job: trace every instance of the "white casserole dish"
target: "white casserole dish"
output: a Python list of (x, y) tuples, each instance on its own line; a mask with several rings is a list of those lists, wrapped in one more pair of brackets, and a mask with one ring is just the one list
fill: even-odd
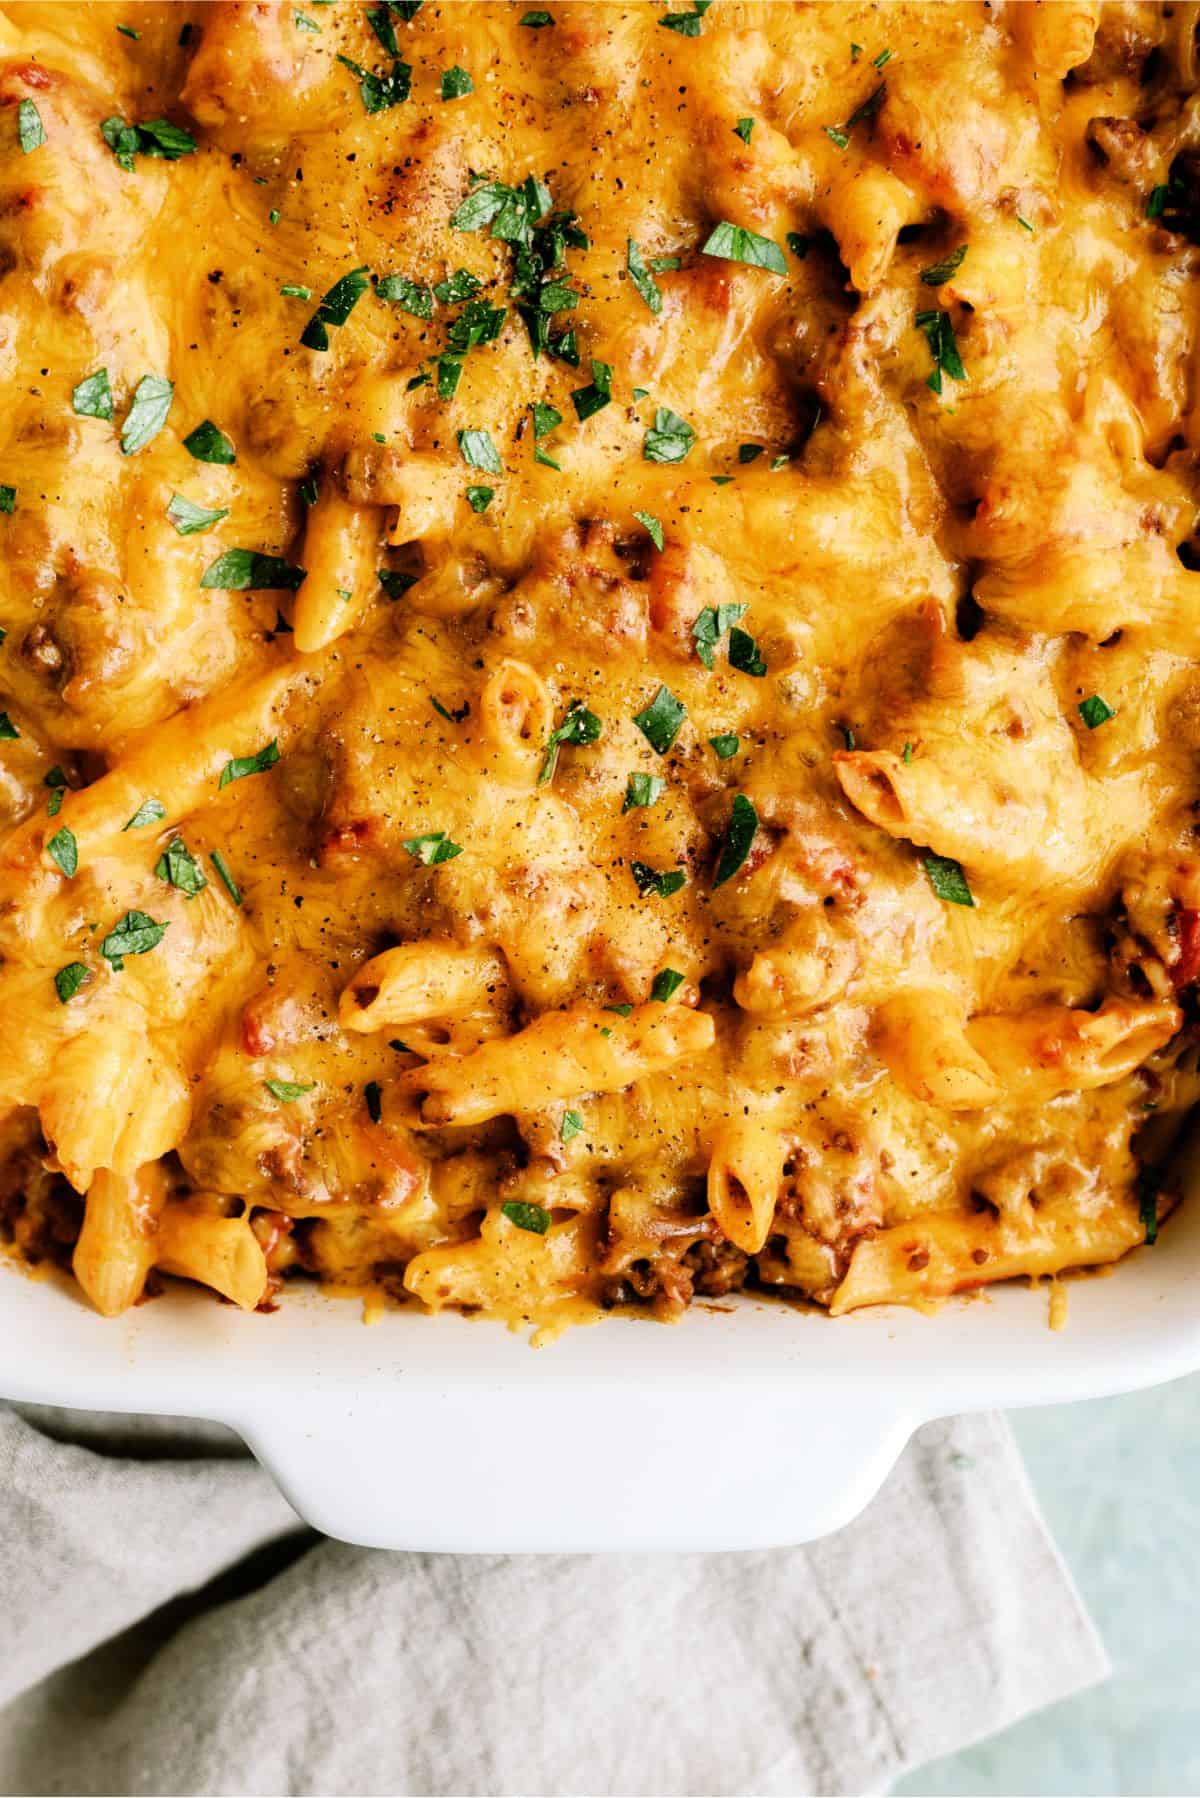
[(1082, 1399), (1135, 1389), (1200, 1369), (1200, 1193), (1165, 1225), (1156, 1247), (1136, 1250), (1109, 1277), (1071, 1280), (1066, 1329), (1048, 1330), (1048, 1290), (1009, 1285), (927, 1316), (897, 1308), (866, 1310), (841, 1318), (750, 1299), (719, 1310), (696, 1307), (674, 1328), (620, 1318), (571, 1331), (540, 1352), (493, 1322), (395, 1312), (364, 1328), (359, 1304), (292, 1289), (274, 1316), (246, 1315), (183, 1287), (114, 1321), (101, 1318), (61, 1285), (0, 1268), (0, 1394), (7, 1398), (102, 1410), (165, 1413), (219, 1420), (239, 1431), (303, 1517), (327, 1534), (378, 1547), (454, 1551), (725, 1550), (798, 1543), (841, 1527), (867, 1504), (918, 1424), (961, 1411)]

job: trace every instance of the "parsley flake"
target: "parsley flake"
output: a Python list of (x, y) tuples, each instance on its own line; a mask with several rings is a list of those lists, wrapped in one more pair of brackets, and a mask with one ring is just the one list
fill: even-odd
[(457, 439), (462, 457), (467, 466), (496, 475), (503, 475), (503, 465), (489, 431), (485, 429), (466, 429), (458, 431)]
[(19, 103), (17, 117), (19, 146), (23, 154), (27, 155), (47, 142), (46, 135), (41, 117), (36, 105), (31, 99), (25, 98)]
[(583, 1130), (583, 1120), (581, 1115), (578, 1111), (569, 1109), (564, 1112), (561, 1122), (559, 1131), (560, 1139), (564, 1144), (570, 1141)]
[(664, 547), (664, 535), (662, 523), (656, 516), (645, 511), (635, 510), (633, 516), (644, 526), (651, 538), (656, 548), (661, 552)]
[(639, 893), (643, 896), (669, 897), (684, 887), (686, 883), (686, 872), (681, 869), (660, 872), (640, 861), (634, 860), (630, 864), (631, 874)]
[(714, 889), (724, 884), (734, 876), (745, 863), (759, 827), (759, 820), (754, 804), (743, 794), (739, 793), (734, 796), (729, 821), (721, 847), (713, 882)]
[(257, 752), (251, 755), (231, 758), (222, 770), (218, 783), (218, 791), (238, 780), (265, 772), (276, 765), (281, 758), (277, 740), (273, 739)]
[(92, 977), (90, 970), (82, 962), (74, 961), (61, 968), (54, 976), (54, 982), (60, 1003), (67, 1004)]
[(643, 446), (643, 460), (664, 464), (682, 463), (696, 442), (696, 433), (689, 423), (669, 408), (661, 407), (656, 410), (654, 427), (647, 431)]
[(710, 745), (718, 757), (723, 760), (728, 759), (737, 754), (740, 747), (740, 739), (736, 733), (726, 733), (715, 736), (708, 739)]
[(642, 772), (631, 772), (628, 777), (627, 787), (622, 808), (622, 814), (636, 808), (653, 806), (666, 789), (666, 783), (660, 776), (647, 774)]
[(201, 588), (231, 591), (284, 589), (295, 590), (303, 583), (307, 571), (278, 557), (242, 548), (234, 548), (222, 553), (203, 573), (200, 582)]
[(739, 671), (760, 678), (767, 673), (767, 665), (761, 655), (755, 640), (750, 634), (735, 626), (729, 633), (729, 665)]
[(667, 1003), (684, 983), (685, 975), (669, 967), (661, 970), (655, 976), (651, 986), (649, 997), (650, 1002)]
[(116, 971), (120, 971), (126, 956), (144, 954), (154, 949), (161, 941), (168, 927), (168, 922), (157, 922), (146, 914), (136, 910), (128, 910), (100, 944), (100, 953)]
[[(195, 460), (218, 465), (233, 465), (236, 461), (236, 452), (230, 439), (210, 420), (206, 419), (183, 439), (183, 446)], [(106, 416), (112, 417), (110, 411)]]
[(207, 508), (192, 501), (180, 494), (174, 493), (167, 508), (167, 515), (172, 521), (178, 534), (182, 536), (201, 533), (210, 529), (218, 522), (228, 516), (229, 508)]
[(163, 428), (172, 403), (174, 391), (173, 383), (164, 377), (147, 373), (138, 383), (122, 429), (121, 449), (124, 456), (136, 453), (152, 440)]
[(440, 88), (441, 98), (444, 102), (470, 95), (474, 90), (473, 80), (467, 70), (457, 65), (442, 73)]
[(406, 852), (425, 866), (437, 865), (455, 858), (463, 852), (463, 847), (454, 843), (444, 830), (404, 840), (402, 845)]
[(207, 885), (206, 877), (181, 837), (175, 837), (168, 844), (160, 856), (155, 868), (156, 876), (182, 892), (190, 899), (198, 895)]
[(695, 0), (691, 12), (667, 14), (659, 18), (658, 25), (686, 37), (697, 38), (702, 34), (702, 20), (713, 0)]
[(309, 321), (300, 337), (301, 345), (314, 351), (326, 352), (330, 346), (328, 327), (341, 327), (345, 325), (352, 311), (370, 285), (365, 265), (343, 275), (325, 294), (317, 310)]
[(963, 870), (959, 862), (929, 853), (923, 859), (923, 866), (935, 895), (944, 902), (974, 908), (975, 903)]
[(159, 821), (165, 816), (165, 808), (157, 798), (152, 797), (143, 801), (135, 812), (122, 828), (122, 832), (145, 826), (146, 824)]
[(592, 382), (584, 388), (572, 391), (571, 398), (579, 421), (583, 422), (608, 405), (612, 398), (611, 387), (613, 370), (610, 365), (593, 358), (591, 362)]
[(1115, 716), (1115, 710), (1109, 707), (1103, 698), (1094, 694), (1080, 703), (1077, 709), (1082, 720), (1089, 730), (1093, 730)]
[(371, 116), (408, 100), (411, 86), (411, 66), (398, 58), (393, 60), (391, 70), (387, 75), (381, 76), (365, 69), (339, 52), (336, 60), (358, 78), (360, 95), (365, 112)]
[(765, 269), (778, 274), (786, 274), (786, 262), (782, 251), (774, 241), (725, 220), (716, 225), (703, 245), (701, 253), (720, 259), (730, 260)]
[(243, 904), (242, 894), (223, 855), (219, 849), (215, 849), (210, 852), (210, 859), (217, 873), (234, 904), (239, 907)]
[(517, 1228), (527, 1232), (539, 1235), (545, 1235), (549, 1229), (551, 1220), (549, 1212), (538, 1204), (522, 1201), (507, 1201), (501, 1205), (502, 1215)]
[(651, 312), (658, 316), (662, 307), (662, 294), (643, 258), (637, 243), (631, 237), (627, 242), (627, 269), (636, 290)]
[(548, 784), (553, 778), (556, 771), (561, 745), (587, 746), (598, 740), (603, 729), (601, 720), (579, 700), (573, 700), (563, 720), (550, 735), (547, 741), (542, 766), (539, 772), (538, 785)]
[(756, 121), (750, 115), (738, 119), (733, 128), (734, 133), (739, 136), (746, 145), (750, 144), (752, 132)]
[(72, 831), (66, 826), (62, 826), (46, 843), (47, 852), (67, 878), (73, 878), (78, 867), (78, 852), (76, 839)]
[(705, 667), (711, 670), (714, 666), (714, 652), (721, 639), (746, 613), (748, 606), (743, 603), (732, 603), (714, 607), (704, 607), (691, 627), (697, 655)]
[(940, 395), (943, 390), (943, 372), (956, 381), (965, 381), (966, 374), (958, 349), (949, 313), (938, 309), (918, 311), (915, 320), (916, 325), (925, 335), (935, 367), (925, 381), (931, 390)]
[(965, 242), (934, 264), (920, 271), (920, 281), (928, 286), (935, 287), (942, 285), (954, 275), (961, 266), (967, 254), (968, 246)]
[[(380, 279), (375, 290), (379, 299), (397, 303), (404, 312), (423, 320), (430, 320), (433, 316), (434, 289), (416, 282), (402, 274), (391, 274)], [(309, 290), (302, 289), (302, 297), (309, 297)]]
[(472, 510), (477, 514), (482, 514), (488, 509), (495, 495), (495, 489), (489, 486), (481, 485), (471, 485), (466, 490), (465, 497)]
[(660, 685), (649, 704), (632, 719), (657, 754), (664, 755), (671, 747), (686, 716), (686, 708), (665, 685)]
[(262, 1084), (267, 1092), (280, 1103), (289, 1103), (298, 1100), (315, 1089), (315, 1082), (305, 1083), (276, 1078), (265, 1079)]

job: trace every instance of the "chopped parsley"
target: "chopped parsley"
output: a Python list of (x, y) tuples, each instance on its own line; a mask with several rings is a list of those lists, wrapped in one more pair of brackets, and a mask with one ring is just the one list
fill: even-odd
[(345, 325), (352, 311), (370, 285), (365, 264), (343, 275), (325, 294), (317, 310), (309, 321), (300, 337), (302, 346), (318, 352), (328, 351), (330, 344), (328, 327), (340, 328)]
[(215, 849), (210, 852), (210, 859), (219, 877), (235, 905), (240, 907), (242, 903), (242, 894), (223, 855), (219, 849)]
[(570, 1141), (583, 1130), (583, 1120), (581, 1114), (575, 1110), (568, 1109), (564, 1113), (561, 1121), (559, 1133), (560, 1139), (564, 1144)]
[(886, 48), (872, 59), (872, 66), (878, 70), (882, 69), (892, 58), (894, 53), (890, 48)]
[(426, 866), (437, 865), (455, 858), (463, 852), (463, 847), (454, 843), (444, 830), (404, 840), (402, 845), (408, 854)]
[(464, 702), (461, 706), (451, 709), (447, 708), (438, 698), (431, 696), (430, 703), (435, 712), (448, 722), (459, 724), (469, 716), (470, 710), (469, 702)]
[(786, 263), (783, 253), (774, 241), (725, 220), (717, 224), (702, 247), (701, 253), (720, 259), (730, 260), (765, 269), (778, 274), (786, 274)]
[(631, 238), (627, 240), (627, 269), (636, 290), (651, 312), (657, 316), (661, 311), (663, 295), (643, 259), (637, 243)]
[(547, 741), (542, 765), (538, 778), (538, 785), (548, 784), (553, 778), (556, 771), (561, 745), (587, 746), (598, 740), (603, 729), (601, 720), (579, 700), (573, 700), (563, 720), (550, 735)]
[(376, 114), (408, 100), (411, 87), (411, 66), (398, 58), (394, 59), (389, 73), (381, 76), (365, 69), (339, 52), (336, 60), (358, 78), (360, 96), (366, 114)]
[(377, 578), (388, 598), (393, 601), (400, 599), (416, 582), (417, 577), (399, 570), (381, 569), (377, 571)]
[(1015, 215), (1017, 224), (1030, 234), (1034, 234), (1035, 227), (1021, 215)]
[(47, 142), (46, 135), (41, 117), (36, 105), (31, 99), (25, 98), (19, 103), (17, 115), (18, 135), (19, 146), (23, 154), (27, 155)]
[(702, 20), (713, 0), (694, 0), (691, 12), (677, 13), (669, 13), (659, 18), (658, 24), (685, 37), (696, 38), (702, 34)]
[(78, 849), (74, 833), (66, 826), (62, 826), (49, 840), (46, 845), (47, 852), (67, 878), (73, 878), (78, 867)]
[(660, 685), (649, 704), (632, 719), (657, 754), (664, 755), (670, 749), (686, 716), (686, 709), (665, 685)]
[(1143, 1225), (1145, 1243), (1152, 1246), (1156, 1243), (1158, 1234), (1158, 1199), (1160, 1188), (1157, 1174), (1151, 1169), (1143, 1169), (1138, 1179), (1137, 1188), (1139, 1207), (1139, 1218)]
[(278, 557), (242, 548), (234, 548), (222, 553), (203, 573), (200, 582), (201, 588), (231, 591), (284, 589), (295, 590), (303, 583), (307, 571)]
[[(304, 284), (288, 282), (281, 285), (279, 292), (282, 297), (295, 297), (305, 300), (312, 298), (312, 290)], [(381, 290), (384, 285), (382, 281), (379, 286)]]
[(538, 1204), (522, 1201), (507, 1201), (501, 1205), (502, 1215), (517, 1228), (534, 1234), (545, 1235), (550, 1227), (550, 1213)]
[(744, 465), (751, 463), (764, 453), (764, 445), (750, 443), (739, 444), (738, 455), (739, 464)]
[[(483, 284), (468, 271), (460, 268), (456, 270), (449, 276), (434, 285), (433, 292), (439, 302), (443, 304), (456, 304), (463, 303), (479, 293)], [(383, 282), (379, 286), (382, 291)]]
[(228, 516), (229, 508), (210, 509), (196, 503), (175, 492), (167, 508), (167, 515), (172, 521), (178, 534), (182, 536), (201, 533), (210, 529), (218, 522)]
[(266, 772), (278, 763), (280, 756), (277, 740), (273, 739), (252, 755), (231, 758), (222, 770), (218, 783), (218, 791), (240, 779)]
[(123, 832), (136, 828), (141, 828), (147, 824), (161, 820), (165, 815), (165, 808), (157, 798), (152, 797), (143, 801), (127, 822), (122, 828)]
[(472, 510), (477, 514), (482, 514), (488, 509), (495, 495), (495, 491), (492, 487), (483, 485), (473, 485), (467, 487), (465, 497)]
[(462, 457), (467, 466), (496, 475), (503, 475), (503, 465), (489, 431), (485, 429), (466, 429), (458, 431), (457, 439)]
[(367, 1082), (364, 1088), (364, 1097), (369, 1118), (372, 1122), (377, 1124), (382, 1121), (382, 1089), (380, 1083), (376, 1081)]
[(198, 895), (207, 885), (206, 877), (181, 837), (175, 837), (165, 848), (155, 866), (155, 875), (182, 892), (190, 899)]
[(394, 58), (399, 57), (400, 51), (389, 7), (385, 4), (375, 8), (367, 8), (365, 16), (370, 27), (385, 51)]
[(534, 459), (541, 464), (561, 472), (561, 465), (552, 458), (544, 449), (540, 448), (540, 441), (560, 426), (563, 421), (563, 415), (553, 406), (542, 402), (534, 401), (531, 406), (535, 440)]
[(954, 275), (961, 266), (967, 254), (968, 245), (964, 243), (934, 264), (920, 271), (920, 281), (928, 286), (935, 287), (942, 285)]
[(730, 603), (714, 607), (704, 607), (691, 627), (697, 656), (705, 667), (711, 670), (714, 666), (714, 652), (721, 639), (746, 613), (748, 606), (743, 603)]
[(17, 494), (17, 490), (14, 486), (7, 484), (0, 484), (0, 513), (12, 515), (14, 513)]
[(55, 765), (43, 778), (43, 785), (51, 790), (46, 813), (51, 818), (57, 816), (61, 808), (68, 785), (67, 778), (62, 768)]
[(650, 1002), (667, 1003), (684, 983), (685, 975), (671, 968), (664, 968), (657, 973), (652, 983), (649, 996)]
[(0, 740), (16, 740), (20, 738), (20, 733), (12, 721), (7, 711), (0, 711)]
[(915, 324), (925, 335), (934, 364), (933, 370), (926, 380), (926, 385), (939, 396), (943, 390), (943, 373), (958, 381), (964, 381), (966, 376), (957, 345), (949, 313), (938, 309), (917, 311)]
[(74, 961), (61, 968), (54, 976), (54, 982), (60, 1003), (67, 1004), (92, 977), (90, 970), (82, 962)]
[(695, 443), (696, 434), (689, 423), (669, 408), (661, 407), (656, 410), (654, 426), (646, 432), (643, 447), (643, 460), (664, 464), (675, 464), (684, 460)]
[(713, 883), (715, 888), (724, 884), (734, 876), (745, 863), (759, 827), (759, 819), (753, 803), (743, 794), (739, 793), (734, 796), (729, 821), (720, 851)]
[(653, 806), (665, 791), (666, 783), (661, 777), (640, 772), (631, 772), (628, 777), (627, 787), (622, 808), (622, 814), (636, 808)]
[(729, 759), (737, 753), (740, 747), (740, 739), (736, 733), (723, 733), (708, 739), (709, 743), (720, 760)]
[(656, 548), (661, 552), (664, 547), (664, 536), (662, 523), (655, 515), (639, 510), (635, 510), (633, 515), (644, 527), (650, 536)]
[[(194, 459), (210, 464), (223, 465), (233, 465), (236, 461), (236, 452), (230, 439), (210, 420), (206, 419), (183, 439), (183, 446)], [(107, 415), (97, 414), (111, 417), (111, 411)]]
[(140, 450), (154, 438), (164, 426), (173, 400), (174, 386), (170, 380), (154, 374), (146, 374), (139, 382), (134, 392), (133, 399), (122, 429), (121, 450), (124, 455), (130, 455)]
[(474, 90), (473, 80), (467, 70), (457, 65), (442, 73), (440, 88), (441, 100), (445, 102), (470, 95)]
[(128, 172), (133, 172), (136, 154), (172, 161), (196, 152), (197, 142), (188, 131), (162, 118), (139, 124), (128, 124), (120, 116), (110, 116), (100, 124), (101, 133), (119, 165)]
[(738, 119), (733, 128), (734, 133), (739, 136), (746, 145), (750, 145), (751, 137), (755, 122), (754, 117), (746, 116)]
[(1082, 720), (1089, 730), (1094, 730), (1115, 716), (1115, 710), (1109, 707), (1104, 699), (1094, 694), (1080, 703), (1077, 709)]
[(275, 1078), (264, 1080), (262, 1084), (267, 1092), (280, 1103), (289, 1103), (298, 1100), (315, 1089), (315, 1082), (304, 1083)]
[(728, 652), (730, 666), (741, 672), (760, 678), (767, 673), (767, 665), (762, 657), (755, 639), (747, 632), (734, 626), (730, 631)]
[(571, 398), (579, 421), (583, 422), (608, 405), (612, 398), (611, 387), (613, 370), (610, 365), (593, 358), (591, 362), (592, 382), (586, 387), (572, 391)]
[(100, 953), (116, 971), (120, 972), (125, 956), (144, 954), (154, 949), (160, 942), (168, 927), (168, 922), (157, 922), (146, 914), (136, 910), (128, 910), (101, 943)]
[(643, 896), (654, 896), (669, 897), (686, 885), (686, 873), (681, 869), (660, 872), (637, 860), (630, 862), (630, 871), (639, 893)]
[(794, 232), (788, 232), (785, 237), (789, 248), (798, 260), (805, 260), (809, 250), (809, 239), (802, 234)]
[[(404, 312), (423, 320), (430, 320), (433, 316), (434, 289), (420, 284), (401, 274), (391, 274), (380, 279), (376, 288), (377, 297), (382, 300), (396, 302)], [(299, 290), (301, 297), (311, 297), (307, 288)]]
[(944, 902), (974, 908), (975, 903), (963, 870), (959, 862), (929, 853), (923, 859), (923, 866), (935, 895)]
[(533, 9), (525, 13), (519, 21), (520, 25), (529, 28), (538, 29), (553, 25), (554, 20), (550, 12), (542, 9)]

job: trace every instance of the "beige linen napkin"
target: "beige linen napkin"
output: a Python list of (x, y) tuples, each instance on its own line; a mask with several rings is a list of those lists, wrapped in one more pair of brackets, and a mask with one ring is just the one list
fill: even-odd
[(461, 1557), (359, 1550), (306, 1531), (264, 1473), (217, 1427), (0, 1409), (0, 1791), (6, 1794), (492, 1794), (856, 1794), (881, 1791), (905, 1769), (964, 1745), (1105, 1676), (1106, 1657), (1042, 1523), (1005, 1424), (992, 1416), (923, 1429), (865, 1516), (827, 1541), (785, 1551), (682, 1556)]

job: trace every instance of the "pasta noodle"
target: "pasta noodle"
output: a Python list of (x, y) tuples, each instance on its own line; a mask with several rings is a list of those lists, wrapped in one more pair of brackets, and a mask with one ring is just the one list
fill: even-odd
[(699, 1293), (799, 1292), (835, 1313), (1112, 1261), (1157, 1235), (1178, 1196), (1170, 1155), (1200, 1090), (1193, 1044), (1200, 977), (1200, 535), (1198, 531), (1196, 5), (620, 0), (438, 4), (0, 0), (0, 354), (8, 403), (0, 435), (0, 1235), (22, 1260), (57, 1259), (110, 1317), (186, 1278), (245, 1310), (270, 1309), (289, 1280), (555, 1325), (630, 1304), (673, 1318)]

